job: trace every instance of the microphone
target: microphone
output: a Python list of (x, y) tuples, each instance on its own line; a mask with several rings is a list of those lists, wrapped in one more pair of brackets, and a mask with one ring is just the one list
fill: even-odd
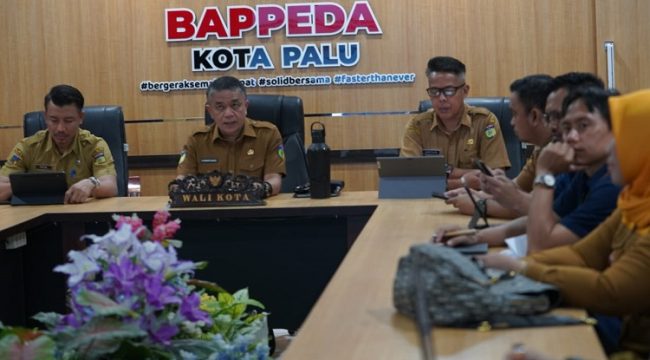
[(427, 307), (426, 295), (421, 280), (421, 268), (420, 266), (419, 259), (414, 262), (415, 268), (414, 280), (415, 296), (414, 300), (415, 316), (419, 334), (422, 353), (422, 358), (425, 360), (436, 360), (432, 338), (433, 323), (430, 319)]
[[(474, 212), (467, 228), (480, 229), (489, 227), (487, 215), (487, 209), (486, 202), (482, 201), (481, 202), (477, 202), (468, 186), (466, 181), (464, 177), (460, 177), (461, 183), (468, 195), (474, 207)], [(482, 225), (478, 225), (478, 220), (480, 219), (484, 220)]]

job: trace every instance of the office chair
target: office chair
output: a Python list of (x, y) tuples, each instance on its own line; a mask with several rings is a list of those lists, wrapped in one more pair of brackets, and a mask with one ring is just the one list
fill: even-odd
[[(114, 159), (118, 191), (118, 196), (127, 196), (128, 176), (128, 161), (127, 157), (128, 145), (126, 142), (124, 118), (121, 106), (104, 105), (102, 106), (92, 106), (84, 107), (84, 121), (80, 127), (91, 132), (91, 133), (104, 139), (108, 145)], [(43, 111), (25, 113), (24, 118), (24, 136), (28, 137), (40, 130), (46, 130), (46, 126)]]
[[(510, 100), (506, 97), (469, 97), (464, 100), (467, 105), (487, 108), (497, 117), (503, 136), (509, 159), (511, 163), (511, 167), (506, 170), (506, 174), (509, 178), (513, 178), (517, 176), (523, 167), (526, 160), (521, 142), (516, 135), (510, 123), (512, 115), (509, 106)], [(432, 107), (430, 100), (424, 100), (419, 102), (418, 112), (422, 112), (426, 111)]]
[[(271, 122), (278, 128), (283, 139), (286, 165), (286, 175), (282, 181), (281, 192), (286, 193), (293, 192), (296, 186), (309, 182), (304, 145), (304, 113), (302, 100), (300, 97), (292, 96), (260, 94), (249, 94), (248, 98), (249, 104), (246, 116), (251, 119)], [(213, 121), (206, 109), (205, 114), (205, 125), (211, 125)]]

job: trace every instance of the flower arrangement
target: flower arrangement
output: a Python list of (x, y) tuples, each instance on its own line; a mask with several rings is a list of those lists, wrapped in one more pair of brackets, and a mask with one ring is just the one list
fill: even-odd
[(153, 231), (149, 231), (137, 216), (114, 216), (115, 228), (103, 236), (87, 235), (82, 238), (90, 241), (90, 245), (82, 251), (69, 251), (70, 262), (56, 267), (54, 271), (67, 274), (70, 314), (40, 313), (34, 318), (46, 325), (46, 331), (36, 331), (0, 326), (0, 358), (12, 358), (11, 355), (22, 355), (21, 359), (101, 359), (105, 358), (136, 359), (264, 359), (268, 357), (266, 314), (246, 311), (249, 306), (264, 309), (262, 304), (249, 298), (247, 288), (230, 294), (215, 284), (192, 279), (195, 270), (205, 267), (206, 263), (178, 260), (175, 248), (181, 245), (180, 241), (171, 239), (180, 227), (180, 219), (170, 221), (168, 211), (159, 211), (154, 217), (152, 224)]

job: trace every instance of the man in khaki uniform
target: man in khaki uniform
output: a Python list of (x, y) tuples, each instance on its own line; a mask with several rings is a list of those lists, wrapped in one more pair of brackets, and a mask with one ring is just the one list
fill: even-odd
[[(604, 88), (602, 80), (590, 73), (571, 72), (556, 77), (548, 85), (548, 80), (542, 75), (531, 75), (515, 81), (511, 86), (511, 108), (513, 117), (512, 122), (515, 132), (522, 142), (530, 143), (535, 145), (535, 149), (518, 176), (513, 180), (508, 179), (503, 172), (497, 170), (493, 177), (481, 176), (483, 190), (493, 198), (487, 200), (488, 215), (505, 218), (511, 218), (527, 215), (532, 197), (531, 193), (536, 172), (537, 159), (543, 147), (547, 145), (552, 138), (561, 140), (558, 128), (564, 99), (570, 91), (581, 86), (592, 86)], [(474, 213), (473, 203), (465, 196), (449, 200), (461, 213), (470, 214)]]
[[(535, 173), (535, 164), (541, 148), (551, 140), (552, 134), (551, 128), (547, 126), (544, 116), (547, 98), (551, 90), (553, 78), (548, 75), (539, 75), (528, 76), (515, 80), (510, 86), (510, 107), (512, 115), (511, 124), (520, 141), (535, 145), (535, 150), (518, 175), (514, 180), (507, 178), (504, 171), (498, 169), (493, 171), (493, 177), (481, 176), (483, 190), (492, 198), (486, 198), (488, 215), (503, 218), (515, 218), (527, 214)], [(450, 199), (446, 202), (458, 208), (461, 213), (471, 215), (474, 211), (473, 203), (465, 193), (449, 192)], [(483, 199), (486, 194), (476, 194)]]
[(246, 117), (248, 102), (245, 88), (238, 79), (226, 75), (213, 81), (208, 87), (207, 94), (206, 108), (213, 120), (213, 124), (195, 132), (190, 136), (181, 154), (177, 169), (178, 179), (188, 175), (204, 174), (214, 170), (256, 177), (263, 181), (266, 196), (275, 195), (280, 191), (282, 177), (285, 173), (284, 149), (281, 136), (277, 128), (269, 122), (251, 120)]
[(421, 156), (424, 149), (440, 149), (448, 164), (448, 189), (454, 189), (461, 186), (460, 178), (464, 176), (472, 188), (479, 189), (478, 171), (474, 170), (473, 159), (480, 159), (492, 168), (504, 168), (510, 165), (502, 133), (496, 116), (486, 109), (464, 105), (464, 100), (467, 96), (470, 87), (465, 82), (465, 65), (457, 59), (450, 57), (435, 57), (429, 60), (426, 72), (429, 84), (427, 92), (431, 99), (433, 110), (418, 115), (408, 123), (401, 148), (401, 156)]
[(15, 172), (54, 171), (64, 171), (69, 188), (65, 195), (65, 203), (83, 203), (90, 197), (99, 198), (117, 196), (116, 172), (112, 155), (106, 142), (86, 130), (81, 130), (80, 126), (83, 121), (83, 112), (84, 98), (78, 89), (68, 85), (57, 85), (44, 97), (46, 130), (42, 130), (30, 137), (23, 139), (14, 147), (0, 172), (0, 200), (5, 200), (12, 196), (8, 175)]

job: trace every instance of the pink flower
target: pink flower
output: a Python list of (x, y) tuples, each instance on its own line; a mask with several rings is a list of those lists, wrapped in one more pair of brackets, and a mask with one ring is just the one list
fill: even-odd
[(145, 235), (146, 229), (143, 225), (143, 221), (138, 217), (134, 214), (133, 216), (113, 215), (113, 219), (116, 223), (115, 228), (119, 230), (124, 224), (129, 224), (133, 233), (139, 238)]
[(169, 211), (162, 209), (164, 210), (161, 210), (157, 211), (153, 218), (152, 225), (154, 229), (158, 227), (159, 225), (163, 225), (168, 222), (170, 215)]
[(167, 210), (159, 210), (154, 216), (152, 223), (153, 233), (150, 240), (160, 242), (173, 238), (175, 234), (180, 227), (180, 220), (178, 219), (169, 222), (170, 215)]

